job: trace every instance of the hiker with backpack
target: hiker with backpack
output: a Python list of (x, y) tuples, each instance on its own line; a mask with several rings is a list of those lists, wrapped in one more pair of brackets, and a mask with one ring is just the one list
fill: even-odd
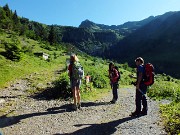
[[(152, 65), (153, 64), (147, 63), (149, 64), (144, 65), (144, 61), (143, 58), (139, 57), (135, 59), (135, 61), (137, 68), (137, 73), (136, 82), (132, 83), (136, 86), (136, 94), (135, 98), (136, 110), (133, 112), (132, 112), (131, 116), (133, 116), (137, 117), (141, 115), (147, 115), (148, 108), (147, 103), (146, 95), (145, 95), (147, 91), (147, 86), (152, 85), (154, 81), (154, 76), (153, 69), (154, 69)], [(143, 107), (141, 111), (141, 102)]]
[(115, 68), (114, 63), (111, 62), (109, 65), (109, 75), (110, 83), (112, 90), (113, 98), (110, 102), (114, 104), (114, 102), (115, 104), (118, 98), (118, 88), (119, 84), (118, 83), (120, 76), (119, 71)]
[(83, 67), (81, 65), (78, 58), (75, 54), (74, 54), (70, 56), (70, 64), (68, 68), (70, 80), (71, 87), (73, 95), (74, 102), (73, 107), (74, 110), (76, 110), (81, 108), (81, 102), (80, 89), (81, 81), (84, 75)]

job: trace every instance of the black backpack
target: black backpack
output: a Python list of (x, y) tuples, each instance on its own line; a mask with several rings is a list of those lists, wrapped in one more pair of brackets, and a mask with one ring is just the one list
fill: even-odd
[(113, 67), (118, 71), (119, 78), (118, 76), (117, 81), (119, 81), (121, 77), (118, 67), (118, 66)]

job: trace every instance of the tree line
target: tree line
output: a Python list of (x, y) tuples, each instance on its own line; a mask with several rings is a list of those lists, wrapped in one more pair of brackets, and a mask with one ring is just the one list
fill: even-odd
[(58, 28), (61, 28), (56, 26), (58, 25), (47, 25), (39, 23), (34, 21), (30, 21), (29, 19), (23, 17), (19, 17), (15, 9), (15, 11), (10, 10), (10, 9), (7, 3), (5, 6), (1, 7), (0, 8), (0, 28), (5, 30), (8, 32), (13, 31), (17, 33), (17, 35), (21, 36), (25, 36), (28, 38), (29, 38), (40, 41), (46, 41), (50, 43), (51, 45), (59, 43), (62, 38), (62, 33), (61, 35), (58, 31)]

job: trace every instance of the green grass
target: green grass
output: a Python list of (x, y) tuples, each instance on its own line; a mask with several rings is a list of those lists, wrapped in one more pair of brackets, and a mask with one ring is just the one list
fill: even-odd
[[(6, 59), (4, 56), (0, 55), (0, 82), (0, 88), (7, 86), (10, 83), (15, 80), (19, 78), (24, 78), (28, 75), (33, 74), (38, 74), (38, 80), (34, 77), (32, 81), (35, 83), (37, 81), (39, 83), (44, 81), (53, 80), (51, 79), (55, 73), (52, 73), (56, 70), (61, 70), (61, 69), (66, 67), (65, 61), (67, 57), (67, 56), (62, 55), (63, 50), (56, 50), (55, 51), (55, 47), (52, 46), (54, 49), (50, 51), (43, 48), (40, 46), (45, 46), (45, 44), (40, 42), (25, 38), (16, 36), (16, 37), (19, 42), (21, 47), (25, 46), (30, 49), (31, 52), (25, 53), (23, 53), (22, 58), (19, 62)], [(15, 35), (14, 33), (10, 34), (4, 33), (6, 32), (1, 32), (0, 35), (0, 52), (4, 52), (4, 43), (11, 42), (12, 42), (13, 38), (12, 34)], [(49, 62), (41, 58), (34, 56), (35, 51), (36, 52), (44, 52), (49, 54), (50, 58)], [(56, 53), (56, 57), (55, 59), (55, 55)]]
[(175, 79), (169, 76), (163, 75), (158, 75), (156, 78), (155, 84), (150, 88), (148, 92), (148, 96), (149, 96), (152, 98), (160, 100), (163, 99), (167, 99), (171, 101), (171, 103), (166, 105), (161, 105), (161, 110), (164, 121), (166, 131), (170, 134), (179, 134), (180, 132), (180, 128), (179, 130), (180, 124), (180, 87), (180, 80)]
[(152, 87), (149, 88), (149, 90), (148, 95), (153, 98), (153, 97), (157, 99), (167, 99), (177, 102), (175, 101), (180, 101), (180, 80), (172, 78), (172, 77), (164, 75), (165, 76), (161, 75), (157, 75), (155, 79), (155, 82)]
[[(35, 88), (35, 90), (28, 90), (31, 94), (35, 93), (44, 89), (43, 86), (47, 84), (47, 82), (51, 82), (56, 80), (57, 84), (62, 82), (58, 82), (58, 79), (61, 75), (59, 77), (55, 75), (54, 71), (61, 70), (65, 69), (67, 65), (66, 64), (66, 59), (70, 57), (68, 55), (64, 55), (66, 51), (63, 46), (59, 45), (59, 47), (55, 46), (51, 46), (47, 43), (44, 43), (25, 38), (26, 37), (17, 37), (22, 48), (24, 45), (29, 51), (23, 54), (22, 58), (19, 62), (15, 61), (11, 61), (0, 55), (0, 88), (7, 86), (14, 81), (18, 79), (26, 78), (31, 75), (28, 79)], [(172, 101), (172, 103), (168, 105), (161, 106), (162, 116), (164, 117), (166, 130), (172, 134), (178, 134), (180, 125), (179, 124), (180, 114), (179, 110), (180, 110), (179, 106), (180, 96), (180, 80), (175, 79), (169, 76), (163, 75), (157, 75), (154, 85), (149, 89), (148, 95), (152, 98), (160, 100), (163, 99), (167, 99)], [(86, 90), (85, 82), (82, 84), (81, 93), (83, 100), (88, 101), (94, 101), (108, 95), (110, 90), (109, 85), (108, 72), (108, 68), (109, 60), (103, 60), (99, 58), (92, 57), (84, 54), (78, 54), (78, 57), (85, 70), (85, 75), (88, 73), (92, 78), (92, 91)], [(119, 66), (119, 70), (121, 73), (120, 87), (129, 87), (133, 79), (128, 77), (130, 74), (135, 73), (135, 69), (129, 68), (127, 64), (121, 64), (115, 63)], [(0, 31), (0, 53), (5, 51), (4, 47), (3, 42), (12, 42), (15, 33), (10, 34)], [(47, 61), (41, 58), (37, 57), (32, 54), (35, 52), (41, 52), (41, 51), (46, 53), (50, 55), (50, 59)], [(69, 80), (67, 74), (64, 77), (66, 78), (64, 84), (69, 84)], [(61, 77), (59, 80), (64, 80)]]
[(109, 91), (111, 90), (107, 88), (103, 89), (94, 89), (96, 88), (92, 89), (92, 91), (85, 91), (81, 93), (82, 100), (85, 101), (95, 101), (102, 98), (106, 96), (109, 96)]
[(162, 105), (160, 106), (162, 113), (162, 115), (164, 119), (165, 127), (166, 131), (170, 134), (179, 134), (180, 132), (180, 102), (177, 103), (173, 102), (170, 104), (166, 105)]
[[(48, 62), (40, 58), (30, 56), (26, 55), (20, 62), (14, 62), (9, 60), (3, 59), (0, 60), (1, 69), (0, 70), (0, 87), (6, 86), (8, 82), (12, 81), (18, 78), (22, 78), (27, 77), (25, 76), (33, 73), (40, 74), (42, 75), (40, 77), (39, 75), (39, 80), (50, 79), (48, 78), (53, 76), (49, 76), (49, 73), (55, 70), (59, 70), (63, 68), (65, 68), (64, 59), (65, 61), (65, 56), (60, 57), (58, 62), (56, 59), (56, 61)], [(44, 72), (44, 76), (43, 74)]]

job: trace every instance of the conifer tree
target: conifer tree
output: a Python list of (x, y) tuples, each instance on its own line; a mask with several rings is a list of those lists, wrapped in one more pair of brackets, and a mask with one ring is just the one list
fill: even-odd
[(7, 3), (3, 8), (6, 13), (6, 16), (9, 18), (11, 18), (12, 14), (11, 9), (10, 11), (9, 7)]
[(57, 33), (54, 25), (51, 25), (50, 28), (49, 36), (48, 37), (48, 41), (49, 41), (51, 45), (57, 43)]
[(4, 23), (7, 17), (6, 18), (6, 13), (3, 8), (0, 8), (0, 28), (4, 28)]
[(20, 31), (20, 21), (17, 15), (16, 9), (15, 11), (12, 18), (13, 22), (14, 31)]
[(3, 28), (5, 29), (12, 30), (13, 26), (12, 19), (12, 12), (9, 8), (8, 4), (6, 4), (3, 8), (3, 9), (5, 12), (6, 17), (3, 21)]

